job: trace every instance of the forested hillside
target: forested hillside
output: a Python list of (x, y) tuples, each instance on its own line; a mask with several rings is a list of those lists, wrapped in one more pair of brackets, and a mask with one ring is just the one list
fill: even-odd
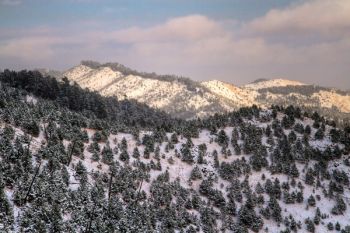
[[(114, 126), (121, 127), (150, 127), (154, 128), (163, 126), (166, 129), (170, 129), (178, 120), (172, 119), (165, 113), (149, 108), (147, 105), (138, 103), (134, 101), (125, 100), (119, 101), (114, 97), (103, 97), (97, 93), (82, 89), (77, 85), (70, 85), (67, 79), (63, 78), (62, 81), (58, 81), (54, 78), (50, 77), (43, 77), (40, 72), (32, 71), (24, 71), (18, 72), (6, 70), (0, 74), (0, 82), (8, 86), (16, 88), (15, 92), (20, 91), (19, 95), (33, 95), (51, 101), (50, 103), (60, 108), (66, 108), (72, 111), (81, 113), (84, 116), (93, 119), (101, 120), (103, 119), (113, 123)], [(2, 100), (5, 106), (7, 99), (5, 96)], [(15, 93), (14, 97), (17, 97)]]
[(276, 106), (263, 110), (255, 106), (224, 114), (216, 114), (208, 118), (188, 121), (180, 120), (136, 102), (101, 96), (71, 84), (66, 80), (58, 81), (52, 78), (44, 78), (37, 72), (13, 72), (5, 70), (0, 77), (0, 232), (184, 232), (188, 233), (209, 232), (350, 232), (350, 192), (349, 188), (350, 162), (350, 127), (337, 128), (335, 122), (327, 120), (317, 113), (310, 114), (296, 107), (290, 106), (285, 108)]

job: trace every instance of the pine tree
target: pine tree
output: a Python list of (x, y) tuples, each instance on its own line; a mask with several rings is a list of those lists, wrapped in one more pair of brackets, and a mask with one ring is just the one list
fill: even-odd
[(236, 155), (241, 155), (241, 148), (239, 144), (235, 144), (234, 146), (234, 150)]
[(306, 135), (310, 135), (311, 133), (311, 129), (310, 125), (307, 125), (305, 128), (304, 134), (305, 133)]
[(290, 168), (290, 172), (289, 173), (292, 177), (296, 178), (299, 177), (299, 172), (297, 168), (295, 163), (293, 163)]
[(303, 198), (303, 193), (301, 192), (297, 192), (297, 194), (296, 199), (298, 203), (302, 203), (304, 199)]
[(126, 150), (122, 150), (122, 152), (120, 154), (119, 159), (124, 162), (128, 162), (130, 158), (130, 157), (127, 151)]
[(75, 169), (76, 173), (81, 177), (86, 176), (87, 172), (86, 168), (81, 161), (79, 161), (76, 166)]
[(178, 137), (176, 133), (174, 133), (171, 135), (171, 139), (170, 140), (172, 144), (177, 144), (178, 142)]
[(158, 144), (157, 146), (154, 153), (154, 158), (159, 161), (160, 159), (160, 148)]
[(38, 123), (34, 120), (32, 119), (27, 121), (26, 121), (22, 123), (23, 128), (25, 129), (26, 133), (33, 135), (34, 137), (38, 137), (40, 132), (40, 128)]
[(149, 159), (150, 157), (150, 152), (148, 148), (149, 147), (145, 147), (143, 154), (143, 156), (145, 159)]
[(315, 231), (315, 227), (313, 221), (310, 220), (310, 218), (307, 218), (305, 221), (307, 231), (314, 233)]
[(88, 146), (87, 150), (91, 153), (100, 152), (100, 147), (98, 143), (94, 141), (95, 142), (93, 142)]
[(102, 162), (107, 164), (111, 164), (113, 161), (113, 153), (110, 147), (108, 141), (107, 143), (103, 149), (101, 153), (102, 155)]
[(314, 175), (313, 175), (314, 173), (312, 169), (310, 168), (309, 168), (306, 173), (305, 182), (305, 183), (309, 185), (313, 185), (314, 183)]
[(98, 131), (96, 131), (92, 138), (94, 142), (98, 142), (97, 143), (102, 141), (103, 139), (103, 138), (102, 134)]
[(182, 161), (186, 162), (187, 163), (191, 164), (195, 161), (194, 160), (193, 156), (190, 150), (189, 144), (187, 143), (185, 144), (183, 144), (181, 149)]
[(154, 152), (154, 146), (155, 142), (154, 141), (154, 137), (151, 135), (146, 134), (143, 136), (142, 143), (145, 146), (149, 152)]
[(317, 207), (313, 222), (316, 224), (314, 225), (319, 225), (321, 217), (321, 213), (319, 208)]
[(138, 159), (140, 157), (140, 153), (138, 149), (138, 147), (135, 147), (133, 151), (133, 152), (132, 156), (136, 159)]
[(288, 135), (288, 140), (290, 143), (294, 143), (296, 141), (297, 137), (294, 131), (292, 130)]
[(336, 222), (335, 229), (338, 231), (340, 231), (341, 227), (339, 223), (340, 222)]
[(97, 162), (100, 160), (100, 156), (98, 152), (95, 151), (95, 153), (94, 151), (91, 157), (92, 161)]
[(227, 147), (228, 143), (228, 138), (224, 130), (220, 130), (218, 134), (217, 141), (220, 146)]
[(333, 231), (334, 230), (334, 226), (332, 222), (330, 222), (327, 224), (327, 228), (329, 231)]
[(212, 155), (214, 159), (214, 166), (215, 168), (219, 168), (220, 167), (220, 163), (218, 158), (218, 154), (216, 150), (214, 150), (212, 154)]
[(296, 125), (295, 123), (294, 130), (294, 131), (300, 134), (303, 134), (304, 132), (304, 126), (302, 124), (298, 123)]
[(252, 231), (257, 232), (263, 227), (263, 222), (261, 218), (257, 216), (255, 212), (253, 207), (248, 203), (245, 203), (241, 208), (239, 211), (238, 217), (239, 221), (240, 224), (245, 226), (251, 229)]
[(324, 133), (323, 128), (322, 130), (321, 128), (317, 130), (315, 134), (315, 139), (318, 140), (322, 140), (324, 137)]
[(125, 137), (123, 137), (121, 143), (120, 149), (123, 150), (127, 150), (128, 149), (128, 145), (126, 140)]
[(308, 198), (308, 205), (314, 207), (316, 205), (316, 201), (313, 195), (309, 195), (311, 196)]
[(340, 195), (337, 195), (336, 198), (336, 203), (334, 207), (332, 208), (331, 213), (335, 215), (339, 215), (343, 214), (346, 210), (346, 205), (343, 199), (342, 199)]
[(195, 166), (191, 172), (190, 179), (193, 180), (202, 179), (202, 175), (200, 170), (198, 166)]
[(268, 206), (269, 207), (272, 218), (277, 222), (281, 222), (282, 220), (281, 212), (281, 208), (278, 203), (276, 199), (272, 196), (269, 201)]

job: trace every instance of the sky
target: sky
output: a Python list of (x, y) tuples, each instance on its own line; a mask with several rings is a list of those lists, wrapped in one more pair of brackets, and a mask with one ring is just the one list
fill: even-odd
[(0, 0), (0, 69), (27, 69), (42, 68), (65, 70), (79, 64), (81, 60), (93, 60), (101, 62), (117, 62), (138, 70), (163, 74), (174, 74), (187, 77), (200, 81), (215, 79), (241, 85), (263, 78), (267, 79), (282, 78), (301, 81), (307, 83), (346, 89), (350, 89), (350, 0), (126, 0)]

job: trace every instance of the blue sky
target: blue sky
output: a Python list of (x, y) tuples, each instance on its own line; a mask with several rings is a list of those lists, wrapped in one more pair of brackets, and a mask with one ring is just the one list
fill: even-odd
[(171, 17), (177, 17), (185, 15), (200, 14), (216, 19), (225, 20), (225, 19), (246, 20), (251, 19), (264, 14), (272, 8), (285, 7), (296, 1), (291, 0), (188, 0), (85, 0), (25, 0), (21, 1), (17, 0), (0, 0), (2, 3), (0, 10), (0, 25), (4, 27), (22, 27), (46, 25), (62, 25), (71, 22), (77, 22), (87, 20), (101, 21), (110, 27), (113, 22), (121, 22), (114, 26), (118, 27), (129, 26), (133, 24), (144, 25), (152, 24), (163, 21)]
[(323, 85), (340, 87), (346, 89), (350, 88), (349, 66), (350, 54), (350, 1), (346, 0), (174, 0), (48, 0), (0, 0), (0, 69), (8, 68), (15, 69), (30, 69), (40, 67), (63, 70), (78, 64), (80, 60), (89, 59), (105, 62), (118, 62), (143, 71), (177, 74), (199, 80), (218, 79), (240, 85), (261, 78), (285, 78)]

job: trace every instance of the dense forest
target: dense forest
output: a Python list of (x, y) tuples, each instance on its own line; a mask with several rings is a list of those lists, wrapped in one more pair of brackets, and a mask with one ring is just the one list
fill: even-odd
[(261, 109), (255, 106), (243, 108), (237, 111), (189, 121), (175, 119), (164, 113), (135, 102), (106, 97), (71, 84), (66, 80), (58, 81), (54, 78), (44, 77), (38, 72), (26, 71), (16, 72), (6, 70), (0, 74), (0, 232), (181, 232), (185, 233), (206, 232), (335, 232), (350, 233), (350, 181), (350, 127), (337, 128), (336, 123), (315, 112), (311, 113), (300, 108), (273, 106), (269, 109)]
[(314, 93), (321, 91), (332, 91), (341, 95), (349, 95), (350, 93), (347, 91), (342, 90), (338, 89), (332, 89), (330, 88), (313, 85), (297, 85), (299, 86), (287, 85), (289, 86), (277, 87), (272, 87), (259, 89), (260, 94), (261, 93), (265, 93), (270, 92), (276, 94), (282, 94), (286, 95), (292, 92), (292, 93), (296, 93), (307, 96), (311, 96)]
[[(128, 100), (118, 101), (116, 97), (102, 97), (97, 93), (82, 89), (77, 85), (70, 85), (68, 79), (62, 79), (62, 83), (51, 77), (43, 77), (40, 72), (34, 71), (24, 71), (18, 72), (6, 70), (0, 74), (0, 81), (8, 86), (27, 92), (35, 96), (52, 101), (56, 105), (63, 108), (67, 108), (74, 112), (78, 112), (87, 117), (91, 118), (104, 119), (115, 123), (113, 124), (129, 127), (150, 127), (154, 128), (158, 127), (162, 127), (169, 130), (178, 120), (173, 119), (164, 113), (159, 111), (154, 110), (143, 104)], [(7, 100), (3, 97), (3, 101)]]

